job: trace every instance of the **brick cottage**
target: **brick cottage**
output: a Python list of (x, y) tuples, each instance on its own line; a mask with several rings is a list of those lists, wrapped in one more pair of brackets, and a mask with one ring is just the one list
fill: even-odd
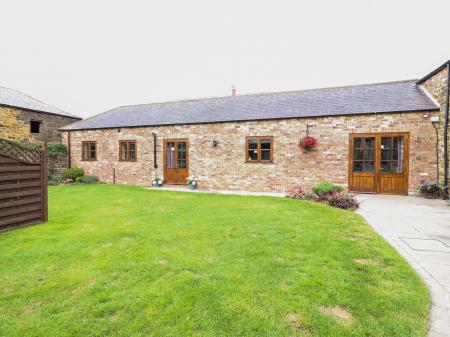
[[(445, 93), (448, 88), (448, 62), (419, 81), (408, 81), (264, 94), (245, 95), (119, 107), (63, 128), (63, 140), (70, 149), (71, 163), (109, 183), (150, 185), (152, 175), (163, 177), (166, 184), (185, 184), (187, 176), (196, 176), (201, 188), (209, 189), (284, 192), (297, 185), (308, 187), (321, 181), (330, 181), (348, 186), (350, 190), (373, 193), (404, 194), (412, 191), (421, 179), (445, 181), (445, 167), (448, 173), (448, 145), (445, 141), (448, 100)], [(308, 134), (319, 142), (313, 150), (305, 150), (299, 147), (299, 141)]]

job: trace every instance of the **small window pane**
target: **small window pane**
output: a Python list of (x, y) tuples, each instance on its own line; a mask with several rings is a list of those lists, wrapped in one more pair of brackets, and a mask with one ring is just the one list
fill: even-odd
[(391, 162), (389, 161), (381, 161), (381, 171), (384, 172), (391, 172)]
[(258, 143), (258, 141), (256, 140), (249, 140), (248, 143), (248, 148), (251, 149), (257, 149)]
[(354, 148), (362, 148), (362, 138), (354, 138)]
[(375, 150), (373, 149), (368, 149), (367, 151), (366, 149), (365, 158), (363, 159), (370, 161), (374, 161), (375, 159)]
[(269, 150), (262, 150), (261, 153), (261, 160), (269, 160), (271, 159), (270, 152)]
[(388, 149), (392, 148), (392, 137), (383, 137), (381, 138), (382, 150), (383, 148)]
[(363, 161), (363, 166), (362, 171), (365, 172), (373, 172), (374, 170), (374, 162), (372, 161), (365, 161), (364, 163)]
[(360, 172), (362, 171), (363, 163), (362, 161), (354, 161), (353, 164), (353, 171), (356, 172)]
[(381, 159), (384, 160), (390, 160), (392, 155), (392, 150), (390, 149), (382, 149), (381, 152)]
[(372, 138), (365, 138), (364, 140), (366, 150), (367, 149), (374, 149), (375, 147), (375, 138), (371, 137)]
[(135, 151), (129, 151), (129, 160), (136, 160), (136, 156)]
[(271, 146), (271, 141), (267, 139), (263, 139), (265, 140), (261, 140), (261, 149), (263, 149), (270, 150)]
[(255, 150), (250, 150), (249, 148), (248, 155), (249, 160), (253, 160), (253, 161), (258, 159), (257, 156), (258, 156), (258, 152), (255, 148)]
[(354, 149), (354, 160), (363, 160), (363, 150), (361, 149)]

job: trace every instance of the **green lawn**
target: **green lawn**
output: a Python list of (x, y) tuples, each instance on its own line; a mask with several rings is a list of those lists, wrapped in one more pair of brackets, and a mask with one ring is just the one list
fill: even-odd
[(356, 214), (316, 203), (278, 198), (216, 195), (197, 193), (154, 191), (142, 187), (99, 185), (51, 187), (49, 193), (49, 223), (0, 233), (0, 335), (9, 337), (114, 336), (327, 336), (425, 336), (428, 322), (429, 297), (426, 289), (407, 263)]

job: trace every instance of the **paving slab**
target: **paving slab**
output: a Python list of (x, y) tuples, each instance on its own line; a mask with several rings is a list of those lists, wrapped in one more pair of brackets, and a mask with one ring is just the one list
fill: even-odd
[(450, 208), (444, 200), (431, 200), (419, 197), (372, 195), (357, 195), (361, 202), (361, 206), (358, 213), (365, 217), (369, 224), (393, 246), (410, 264), (422, 278), (429, 289), (432, 301), (430, 313), (430, 324), (429, 337), (450, 337)]

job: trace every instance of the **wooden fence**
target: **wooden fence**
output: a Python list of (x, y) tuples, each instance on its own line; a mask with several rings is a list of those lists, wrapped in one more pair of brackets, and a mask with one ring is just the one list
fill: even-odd
[(16, 227), (48, 221), (47, 180), (47, 146), (45, 145), (43, 151), (33, 150), (28, 149), (10, 141), (4, 139), (0, 139), (0, 231)]

